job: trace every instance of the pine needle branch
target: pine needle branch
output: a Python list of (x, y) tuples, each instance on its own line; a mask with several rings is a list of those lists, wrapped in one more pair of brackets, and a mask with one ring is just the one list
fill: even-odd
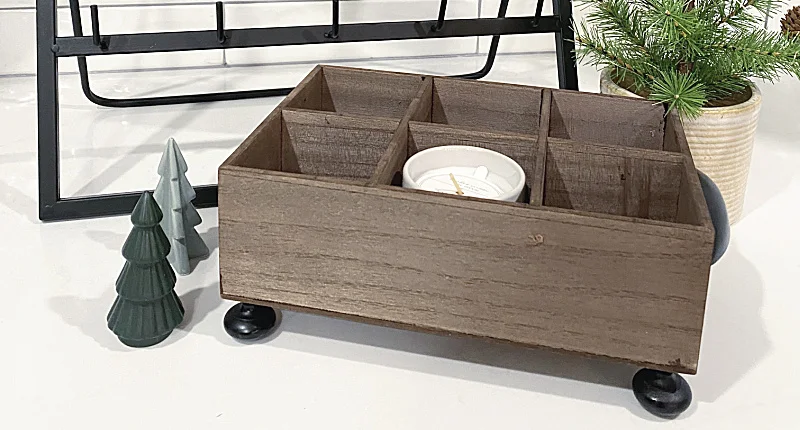
[(718, 0), (711, 0), (722, 5), (715, 25), (727, 25), (733, 28), (738, 29), (748, 28), (754, 25), (760, 25), (763, 21), (764, 16), (769, 16), (776, 12), (782, 5), (783, 1), (779, 0), (736, 0), (734, 4), (728, 8), (727, 14), (726, 11), (726, 2)]
[(762, 29), (746, 33), (742, 32), (734, 34), (727, 42), (712, 46), (720, 51), (721, 62), (727, 63), (729, 73), (733, 74), (746, 75), (766, 80), (773, 81), (783, 74), (789, 74), (800, 78), (800, 43), (784, 38), (779, 34), (766, 31)]
[(589, 28), (582, 23), (576, 30), (579, 59), (608, 70), (613, 80), (638, 94), (661, 103), (689, 118), (699, 115), (702, 107), (716, 105), (744, 92), (754, 79), (774, 80), (781, 75), (788, 74), (800, 78), (800, 38), (762, 29), (764, 15), (772, 15), (783, 0), (577, 0), (591, 7), (586, 19)]

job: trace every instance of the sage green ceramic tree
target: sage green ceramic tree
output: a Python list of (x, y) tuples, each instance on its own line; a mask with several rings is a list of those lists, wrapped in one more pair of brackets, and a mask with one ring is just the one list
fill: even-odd
[(171, 250), (168, 256), (168, 260), (176, 272), (181, 275), (188, 275), (191, 271), (191, 260), (208, 256), (209, 251), (195, 227), (203, 221), (192, 203), (196, 196), (194, 189), (186, 177), (188, 166), (175, 140), (170, 137), (158, 167), (159, 181), (154, 192), (154, 197), (164, 214), (161, 226), (170, 241)]
[(144, 192), (140, 198), (131, 215), (133, 227), (123, 247), (122, 252), (126, 262), (116, 282), (117, 297), (107, 317), (108, 328), (116, 334), (123, 344), (133, 347), (145, 347), (157, 344), (165, 340), (181, 322), (184, 316), (184, 309), (174, 289), (177, 277), (167, 259), (170, 249), (170, 242), (159, 224), (162, 218), (162, 212), (150, 192)]

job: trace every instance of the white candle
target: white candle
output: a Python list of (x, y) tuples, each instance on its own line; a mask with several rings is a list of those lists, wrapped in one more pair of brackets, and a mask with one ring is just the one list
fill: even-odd
[(525, 184), (525, 174), (520, 165), (510, 158), (498, 152), (471, 146), (449, 145), (436, 147), (418, 152), (408, 159), (403, 168), (403, 187), (457, 195), (505, 201), (517, 201)]

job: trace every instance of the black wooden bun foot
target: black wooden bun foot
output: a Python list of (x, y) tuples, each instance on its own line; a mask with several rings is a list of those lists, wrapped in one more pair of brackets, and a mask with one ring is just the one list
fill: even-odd
[(243, 303), (239, 303), (229, 309), (224, 318), (224, 328), (229, 335), (234, 338), (244, 340), (256, 340), (267, 336), (275, 325), (277, 318), (274, 308)]
[(727, 249), (730, 241), (730, 226), (726, 206), (720, 190), (712, 180), (702, 172), (698, 171), (701, 186), (709, 211), (713, 226), (715, 230), (715, 235), (712, 259), (712, 264), (716, 263), (723, 255)]
[(667, 419), (675, 418), (688, 408), (692, 400), (692, 393), (687, 381), (681, 376), (675, 373), (646, 369), (642, 369), (633, 376), (632, 387), (636, 398), (647, 411), (659, 417)]

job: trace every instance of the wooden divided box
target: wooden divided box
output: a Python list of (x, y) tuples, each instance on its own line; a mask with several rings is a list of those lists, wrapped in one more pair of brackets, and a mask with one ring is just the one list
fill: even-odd
[[(219, 168), (220, 294), (226, 299), (427, 332), (469, 336), (623, 361), (648, 368), (692, 374), (697, 370), (714, 236), (714, 230), (679, 119), (650, 101), (544, 88), (319, 65), (280, 103)], [(458, 144), (489, 148), (509, 156), (523, 167), (528, 182), (520, 202), (503, 202), (401, 188), (400, 173), (406, 160), (418, 151), (437, 146)]]

